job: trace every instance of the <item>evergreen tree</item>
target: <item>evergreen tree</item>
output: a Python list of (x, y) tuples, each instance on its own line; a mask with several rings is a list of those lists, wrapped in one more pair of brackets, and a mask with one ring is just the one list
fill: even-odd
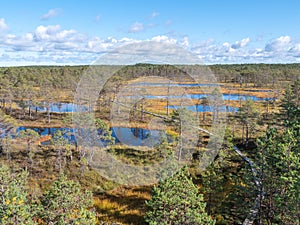
[(209, 215), (215, 215), (218, 223), (224, 223), (224, 215), (228, 213), (228, 206), (225, 197), (226, 188), (228, 188), (233, 179), (231, 174), (224, 173), (225, 170), (232, 168), (232, 161), (234, 160), (235, 154), (232, 150), (233, 145), (232, 140), (232, 134), (229, 129), (226, 129), (225, 136), (223, 142), (222, 148), (218, 152), (218, 154), (215, 159), (213, 163), (207, 167), (205, 171), (201, 173), (202, 183), (201, 181), (203, 193), (207, 204), (206, 208)]
[(19, 134), (18, 134), (21, 139), (26, 142), (27, 146), (27, 152), (29, 160), (29, 162), (31, 165), (32, 167), (33, 162), (33, 158), (34, 154), (33, 149), (33, 144), (39, 139), (40, 135), (35, 131), (31, 129), (27, 129), (19, 132)]
[(11, 173), (9, 168), (6, 166), (1, 166), (0, 169), (0, 224), (11, 225), (21, 225), (25, 224), (30, 225), (34, 225), (33, 218), (35, 214), (29, 202), (27, 197), (26, 182), (28, 174), (25, 170), (19, 173)]
[(262, 184), (262, 190), (264, 198), (261, 199), (260, 206), (260, 218), (258, 218), (260, 223), (275, 224), (299, 224), (300, 220), (300, 197), (299, 193), (300, 185), (299, 187), (300, 175), (299, 177), (300, 163), (299, 159), (300, 155), (299, 148), (296, 141), (297, 137), (290, 127), (281, 134), (275, 129), (268, 129), (266, 137), (259, 139), (259, 149), (257, 163), (259, 168)]
[(244, 128), (246, 132), (245, 138), (246, 140), (246, 146), (248, 146), (250, 135), (254, 130), (258, 120), (259, 114), (258, 110), (257, 110), (253, 101), (249, 99), (247, 99), (244, 104), (239, 110), (236, 115), (238, 119), (243, 126), (243, 135), (244, 133)]
[(52, 224), (65, 225), (70, 224), (85, 225), (89, 225), (96, 224), (96, 218), (95, 214), (91, 209), (93, 205), (93, 200), (91, 192), (86, 191), (84, 192), (81, 191), (81, 187), (79, 183), (68, 179), (62, 174), (59, 179), (54, 182), (52, 186), (41, 198), (41, 204), (43, 209), (40, 213), (40, 217), (48, 224)]
[(52, 137), (51, 142), (54, 146), (57, 153), (57, 162), (59, 169), (59, 174), (62, 174), (66, 163), (66, 157), (69, 156), (70, 156), (71, 159), (72, 157), (71, 145), (70, 145), (68, 140), (65, 138), (63, 133), (61, 130), (57, 130), (54, 134), (53, 139)]
[(198, 140), (198, 125), (199, 121), (198, 120), (193, 113), (184, 107), (179, 107), (178, 109), (173, 111), (171, 116), (170, 125), (174, 127), (175, 132), (179, 133), (178, 142), (178, 148), (176, 158), (177, 156), (178, 161), (183, 163), (184, 164), (189, 161), (192, 157), (192, 154), (194, 151), (193, 147), (197, 144), (195, 140)]
[(112, 135), (112, 131), (110, 129), (109, 125), (102, 120), (98, 118), (96, 120), (95, 118), (95, 123), (98, 133), (99, 137), (98, 138), (102, 141), (110, 145), (114, 145), (115, 143), (115, 139)]
[[(300, 139), (300, 128), (299, 124), (300, 118), (300, 110), (295, 103), (295, 93), (290, 87), (286, 90), (282, 102), (285, 118), (283, 129), (279, 131), (274, 128), (268, 128), (265, 136), (258, 139), (257, 153), (252, 161), (252, 176), (249, 169), (243, 176), (239, 175), (235, 186), (237, 187), (233, 192), (237, 200), (241, 199), (241, 202), (235, 201), (235, 205), (238, 205), (239, 210), (239, 218), (245, 218), (246, 214), (252, 215), (249, 218), (257, 224), (285, 224), (290, 225), (295, 224), (299, 224), (300, 220), (300, 197), (299, 192), (300, 188), (299, 184), (300, 178), (299, 174), (300, 168), (300, 151), (299, 147)], [(246, 211), (239, 209), (248, 209)], [(256, 171), (253, 173), (253, 168)]]
[(189, 178), (189, 174), (186, 167), (180, 170), (172, 176), (166, 179), (159, 182), (158, 186), (153, 188), (153, 192), (151, 200), (146, 203), (150, 210), (146, 213), (145, 220), (151, 225), (190, 225), (215, 224), (214, 220), (209, 217), (205, 211), (206, 204), (204, 203), (202, 195), (198, 193), (198, 188), (193, 183), (191, 178)]

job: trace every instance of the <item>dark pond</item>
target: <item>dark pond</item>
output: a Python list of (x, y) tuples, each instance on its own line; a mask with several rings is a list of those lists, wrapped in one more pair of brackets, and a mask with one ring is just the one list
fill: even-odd
[(45, 128), (37, 127), (24, 127), (22, 126), (17, 128), (16, 132), (19, 133), (20, 131), (30, 129), (35, 131), (41, 136), (51, 135), (53, 137), (56, 131), (61, 131), (65, 139), (69, 140), (70, 143), (75, 143), (75, 137), (73, 133), (73, 129), (71, 128), (58, 128), (50, 127)]
[[(61, 102), (57, 102), (55, 103), (51, 103), (50, 106), (49, 110), (50, 112), (63, 113), (67, 113), (75, 111), (78, 106), (77, 104), (71, 103)], [(36, 110), (42, 112), (47, 112), (46, 103), (41, 103), (41, 105), (40, 106), (36, 106), (30, 107), (33, 109), (31, 110)]]
[(112, 130), (112, 136), (115, 137), (116, 143), (120, 143), (125, 144), (131, 146), (153, 146), (160, 143), (161, 137), (165, 134), (164, 131), (154, 130), (145, 129), (139, 128), (131, 128), (117, 127), (113, 127)]
[[(157, 130), (153, 130), (138, 128), (113, 127), (112, 130), (112, 135), (115, 139), (115, 143), (120, 143), (132, 146), (153, 146), (156, 144), (160, 143), (161, 138), (163, 134), (161, 131)], [(41, 136), (49, 135), (53, 136), (57, 130), (60, 130), (65, 138), (65, 139), (69, 140), (70, 143), (76, 143), (76, 139), (74, 133), (74, 129), (72, 128), (53, 128), (24, 127), (21, 127), (17, 128), (17, 133), (21, 131), (22, 130), (31, 129), (35, 131)], [(48, 144), (50, 142), (46, 143), (48, 142), (44, 143), (44, 144)]]

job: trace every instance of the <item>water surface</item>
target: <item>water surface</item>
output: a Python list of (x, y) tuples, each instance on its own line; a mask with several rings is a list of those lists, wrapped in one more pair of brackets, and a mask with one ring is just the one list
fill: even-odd
[[(115, 143), (120, 143), (132, 146), (149, 146), (151, 147), (159, 143), (163, 134), (162, 131), (138, 128), (111, 127), (112, 135), (115, 139)], [(50, 127), (52, 128), (44, 127), (26, 127), (22, 126), (17, 128), (17, 133), (23, 130), (30, 129), (35, 131), (41, 136), (51, 135), (53, 137), (56, 131), (61, 131), (65, 139), (67, 139), (71, 143), (76, 144), (76, 139), (74, 133), (75, 130), (72, 128), (58, 128)], [(89, 130), (85, 130), (85, 131), (80, 133), (85, 133), (89, 134)], [(104, 143), (106, 141), (100, 140)], [(47, 142), (43, 144), (50, 144)]]

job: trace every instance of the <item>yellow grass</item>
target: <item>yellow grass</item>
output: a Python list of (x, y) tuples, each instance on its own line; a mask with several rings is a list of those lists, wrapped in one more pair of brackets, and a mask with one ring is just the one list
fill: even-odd
[(102, 196), (95, 197), (94, 201), (94, 205), (98, 214), (99, 220), (104, 221), (117, 222), (125, 225), (138, 224), (144, 224), (143, 217), (146, 211), (145, 206), (145, 201), (150, 199), (150, 193), (151, 187), (144, 189), (140, 187), (134, 188), (128, 188), (120, 187)]

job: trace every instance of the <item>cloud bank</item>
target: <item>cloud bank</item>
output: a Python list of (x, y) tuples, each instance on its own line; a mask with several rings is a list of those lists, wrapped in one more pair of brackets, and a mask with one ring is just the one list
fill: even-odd
[[(253, 47), (252, 40), (248, 37), (236, 41), (232, 43), (228, 42), (219, 43), (212, 39), (205, 40), (198, 43), (192, 43), (188, 36), (178, 38), (166, 35), (157, 35), (147, 39), (142, 39), (125, 37), (121, 38), (110, 37), (102, 38), (95, 36), (89, 36), (74, 29), (62, 29), (60, 25), (39, 25), (31, 32), (19, 35), (8, 33), (9, 28), (4, 18), (0, 18), (0, 62), (2, 66), (7, 65), (58, 64), (68, 64), (72, 65), (77, 64), (90, 64), (101, 55), (123, 45), (142, 42), (143, 41), (153, 41), (165, 43), (175, 44), (190, 51), (201, 59), (204, 64), (244, 63), (291, 63), (300, 62), (300, 41), (295, 40), (289, 36), (280, 36), (263, 44), (260, 48)], [(132, 25), (128, 32), (135, 33), (142, 32), (145, 28), (143, 24), (137, 22)], [(46, 17), (49, 18), (54, 15), (49, 10)]]

